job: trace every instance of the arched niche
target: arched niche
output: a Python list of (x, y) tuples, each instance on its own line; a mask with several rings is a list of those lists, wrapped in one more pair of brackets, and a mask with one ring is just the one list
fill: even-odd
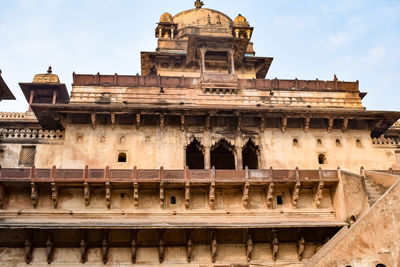
[(249, 139), (248, 141), (243, 148), (242, 153), (243, 166), (245, 169), (246, 165), (249, 169), (258, 169), (259, 167), (259, 150), (258, 145), (257, 147), (252, 139)]
[(186, 148), (186, 164), (189, 168), (190, 169), (204, 169), (204, 163), (203, 148), (199, 141), (195, 138), (194, 138)]
[(224, 139), (219, 140), (216, 144), (212, 146), (211, 155), (211, 166), (214, 166), (216, 170), (217, 169), (222, 169), (226, 170), (235, 169), (235, 164), (234, 147), (228, 142)]

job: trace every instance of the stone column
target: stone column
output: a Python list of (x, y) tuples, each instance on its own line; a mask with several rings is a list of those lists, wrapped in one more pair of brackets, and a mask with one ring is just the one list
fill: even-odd
[(239, 29), (235, 29), (235, 37), (238, 38), (239, 38), (239, 32), (240, 30)]
[(186, 153), (187, 147), (188, 146), (184, 146), (183, 151), (183, 167), (185, 170), (187, 163), (187, 157), (186, 159), (187, 155)]
[(232, 50), (229, 51), (230, 56), (231, 66), (231, 74), (235, 74), (235, 70), (234, 57), (234, 51)]
[(209, 146), (205, 146), (203, 151), (204, 157), (204, 168), (207, 169), (211, 169), (210, 155), (211, 147)]
[(240, 146), (235, 146), (235, 153), (236, 165), (236, 169), (239, 170), (243, 170), (243, 166), (242, 151), (242, 147)]
[(258, 150), (256, 152), (258, 163), (258, 169), (263, 169), (263, 164), (262, 155), (261, 151), (262, 153), (262, 147), (260, 146)]
[(201, 47), (200, 49), (201, 59), (201, 72), (202, 74), (205, 73), (206, 68), (205, 65), (205, 59), (206, 49), (205, 47)]
[(57, 92), (56, 90), (53, 91), (52, 104), (56, 104)]

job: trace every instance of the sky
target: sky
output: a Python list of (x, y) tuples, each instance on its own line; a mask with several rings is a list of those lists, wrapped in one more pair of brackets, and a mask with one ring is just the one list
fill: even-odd
[[(352, 81), (360, 80), (360, 91), (369, 93), (363, 100), (363, 105), (369, 110), (400, 110), (400, 0), (217, 0), (203, 0), (205, 7), (218, 10), (234, 19), (240, 12), (254, 28), (252, 39), (257, 56), (265, 56), (275, 58), (266, 78), (332, 80), (335, 73), (339, 80)], [(140, 74), (140, 51), (154, 51), (156, 47), (155, 28), (162, 13), (168, 12), (174, 15), (184, 10), (194, 8), (194, 0), (150, 0), (146, 1), (126, 0), (0, 0), (0, 66), (3, 78), (16, 97), (16, 101), (0, 101), (0, 111), (23, 112), (27, 110), (27, 103), (19, 87), (18, 82), (31, 82), (36, 73), (45, 73), (50, 64), (53, 68), (53, 73), (58, 74), (62, 83), (66, 84), (70, 92), (73, 72), (89, 74)]]

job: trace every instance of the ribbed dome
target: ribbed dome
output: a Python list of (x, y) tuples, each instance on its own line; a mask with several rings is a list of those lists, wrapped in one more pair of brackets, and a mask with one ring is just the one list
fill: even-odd
[(234, 26), (237, 27), (249, 27), (249, 23), (247, 21), (245, 17), (240, 14), (235, 18), (234, 22)]
[(34, 76), (33, 83), (60, 83), (58, 75), (54, 74), (52, 74), (52, 70), (50, 65), (46, 74), (37, 74)]
[(181, 28), (189, 26), (205, 26), (209, 25), (214, 26), (224, 27), (228, 28), (233, 26), (233, 21), (226, 15), (221, 12), (212, 9), (202, 8), (198, 8), (196, 9), (192, 9), (184, 11), (174, 16), (173, 19), (174, 23), (179, 24), (178, 28)]
[(165, 12), (165, 13), (161, 15), (160, 20), (161, 23), (172, 23), (173, 19), (171, 14), (167, 12)]

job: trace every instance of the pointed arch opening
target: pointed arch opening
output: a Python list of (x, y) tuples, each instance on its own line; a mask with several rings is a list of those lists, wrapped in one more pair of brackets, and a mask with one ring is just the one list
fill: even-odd
[(235, 169), (235, 158), (233, 153), (234, 149), (234, 147), (228, 142), (224, 139), (221, 139), (220, 141), (215, 144), (212, 148), (211, 153), (211, 166), (214, 166), (216, 170), (217, 169), (231, 170)]
[(194, 139), (186, 148), (186, 164), (189, 168), (190, 169), (204, 169), (204, 163), (203, 148), (200, 143), (197, 139)]
[(243, 148), (242, 153), (243, 165), (244, 169), (246, 166), (250, 169), (258, 169), (259, 167), (259, 151), (258, 146), (256, 146), (253, 140), (249, 139), (249, 140)]

